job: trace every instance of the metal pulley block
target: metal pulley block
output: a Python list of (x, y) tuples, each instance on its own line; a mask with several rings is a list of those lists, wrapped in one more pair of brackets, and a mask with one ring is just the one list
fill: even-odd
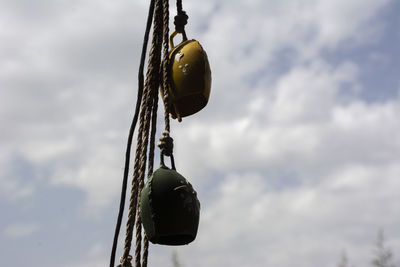
[[(194, 40), (188, 40), (184, 31), (182, 34), (182, 42), (176, 46), (174, 46), (173, 39), (178, 33), (176, 30), (170, 37), (170, 44), (171, 50), (169, 54), (169, 63), (168, 67), (169, 81), (169, 103), (171, 116), (181, 122), (181, 118), (196, 113), (205, 107), (209, 99), (211, 87), (211, 71), (207, 55), (205, 51), (198, 41)], [(161, 93), (164, 100), (163, 92)]]
[(200, 211), (200, 203), (197, 197), (197, 194), (190, 183), (180, 174), (175, 169), (172, 156), (171, 155), (172, 169), (168, 168), (163, 161), (163, 154), (161, 154), (161, 166), (151, 175), (141, 193), (141, 197), (140, 210), (142, 222), (148, 239), (153, 243), (167, 245), (183, 245), (192, 242), (196, 237), (198, 228)]

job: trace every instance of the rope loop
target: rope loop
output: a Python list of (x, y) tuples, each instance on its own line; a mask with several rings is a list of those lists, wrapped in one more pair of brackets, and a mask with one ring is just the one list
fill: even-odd
[(162, 153), (163, 154), (167, 156), (171, 156), (173, 152), (173, 138), (170, 137), (169, 132), (165, 130), (166, 131), (163, 131), (162, 135), (159, 140), (158, 145)]
[(178, 12), (178, 15), (175, 16), (174, 19), (175, 30), (179, 33), (183, 33), (184, 31), (185, 26), (187, 23), (189, 18), (185, 11)]

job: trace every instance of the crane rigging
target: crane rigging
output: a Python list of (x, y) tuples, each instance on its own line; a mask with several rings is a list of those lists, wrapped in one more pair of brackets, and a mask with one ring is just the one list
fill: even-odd
[[(188, 18), (187, 14), (182, 8), (182, 0), (177, 0), (177, 14), (174, 21), (175, 30), (169, 37), (169, 0), (151, 0), (150, 4), (139, 69), (137, 101), (134, 116), (130, 127), (125, 158), (125, 164), (120, 203), (110, 260), (110, 267), (114, 267), (117, 244), (123, 216), (128, 180), (131, 148), (134, 133), (138, 120), (139, 122), (134, 163), (133, 177), (131, 187), (123, 253), (118, 266), (125, 267), (147, 267), (149, 241), (156, 244), (169, 245), (181, 245), (191, 243), (196, 237), (200, 213), (200, 203), (197, 198), (197, 194), (188, 180), (176, 171), (173, 153), (173, 140), (170, 136), (170, 117), (176, 119), (181, 122), (183, 118), (198, 112), (206, 106), (209, 98), (211, 86), (211, 72), (207, 55), (200, 43), (195, 40), (188, 40), (185, 30)], [(163, 100), (164, 106), (164, 130), (158, 144), (160, 151), (160, 167), (154, 172), (154, 156), (159, 92)], [(151, 47), (149, 52), (148, 65), (145, 80), (143, 74), (148, 42), (152, 23), (153, 27)], [(173, 40), (178, 34), (182, 34), (182, 42), (175, 46)], [(167, 167), (164, 161), (164, 156), (171, 157), (171, 168)], [(133, 257), (130, 252), (135, 233), (135, 252)]]

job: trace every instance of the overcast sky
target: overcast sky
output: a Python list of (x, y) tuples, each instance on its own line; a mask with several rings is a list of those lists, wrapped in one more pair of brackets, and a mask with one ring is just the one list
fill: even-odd
[[(189, 16), (187, 35), (200, 41), (208, 53), (212, 71), (213, 86), (208, 106), (199, 113), (172, 124), (177, 169), (191, 181), (201, 201), (201, 216), (198, 237), (191, 245), (175, 248), (184, 267), (331, 267), (336, 266), (344, 250), (355, 267), (369, 266), (378, 230), (384, 229), (387, 243), (400, 263), (400, 65), (400, 1), (396, 0), (268, 0), (185, 0), (183, 5)], [(136, 98), (138, 65), (148, 5), (145, 0), (0, 0), (0, 210), (0, 266), (64, 267), (86, 267), (107, 266), (118, 209), (126, 140)], [(149, 266), (171, 266), (172, 247), (150, 245)]]

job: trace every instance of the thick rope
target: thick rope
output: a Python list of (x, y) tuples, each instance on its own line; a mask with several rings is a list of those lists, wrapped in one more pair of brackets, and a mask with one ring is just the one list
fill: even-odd
[[(158, 98), (158, 92), (159, 91), (155, 92), (153, 107), (152, 114), (151, 128), (150, 139), (149, 157), (148, 166), (148, 170), (147, 172), (150, 176), (153, 172), (154, 166), (154, 162), (155, 140), (156, 130), (157, 120)], [(144, 233), (143, 244), (142, 266), (143, 267), (147, 267), (148, 257), (148, 252), (149, 242), (146, 235)]]
[[(151, 126), (150, 137), (149, 160), (148, 171), (148, 175), (152, 174), (153, 170), (154, 162), (155, 138), (156, 130), (157, 115), (158, 87), (154, 86), (151, 91), (151, 94), (149, 98), (152, 101), (149, 106), (148, 113), (146, 117), (151, 125), (146, 125), (147, 129)], [(146, 160), (140, 162), (144, 164), (140, 166), (142, 169), (143, 177), (140, 177), (138, 188), (137, 203), (136, 233), (136, 238), (135, 261), (135, 267), (141, 267), (141, 252), (142, 230), (142, 223), (140, 213), (140, 204), (141, 192), (144, 186), (144, 180)], [(146, 154), (147, 143), (141, 148), (145, 150), (141, 152)], [(159, 77), (159, 74), (156, 76)]]
[(188, 17), (185, 11), (183, 11), (182, 2), (182, 0), (177, 0), (176, 4), (177, 8), (177, 14), (174, 18), (174, 20), (175, 30), (180, 33), (183, 33), (184, 35), (184, 28), (187, 23)]
[(170, 95), (169, 88), (169, 75), (168, 71), (169, 59), (169, 44), (168, 40), (169, 36), (169, 1), (163, 1), (163, 52), (162, 75), (162, 87), (164, 98), (164, 116), (165, 130), (163, 131), (162, 136), (158, 142), (158, 146), (163, 154), (167, 156), (171, 156), (173, 152), (173, 140), (170, 136), (170, 118), (169, 93)]
[[(124, 248), (120, 266), (125, 267), (131, 267), (133, 258), (130, 255), (134, 228), (136, 228), (135, 258), (135, 267), (147, 267), (148, 252), (149, 242), (145, 234), (142, 237), (142, 223), (140, 213), (140, 193), (144, 186), (146, 170), (146, 164), (148, 159), (147, 172), (148, 176), (152, 174), (154, 166), (154, 161), (155, 139), (157, 119), (158, 97), (158, 89), (161, 85), (164, 95), (164, 116), (165, 128), (159, 145), (163, 154), (172, 157), (173, 143), (172, 138), (168, 136), (170, 131), (169, 104), (168, 66), (169, 14), (169, 0), (152, 0), (150, 7), (153, 17), (153, 31), (152, 40), (145, 83), (143, 88), (143, 76), (138, 78), (142, 86), (140, 102), (139, 129), (137, 140), (131, 194), (129, 202), (129, 209), (126, 227), (126, 235)], [(142, 251), (142, 238), (143, 240), (143, 254)], [(151, 17), (148, 21), (151, 25)], [(163, 59), (160, 58), (163, 53)]]
[(154, 161), (155, 141), (156, 130), (157, 120), (158, 100), (158, 92), (156, 92), (154, 98), (153, 108), (152, 115), (151, 129), (150, 138), (149, 158), (148, 167), (148, 175), (150, 175), (153, 173), (154, 165)]
[(149, 141), (151, 115), (153, 108), (154, 100), (154, 96), (157, 92), (159, 84), (159, 69), (161, 56), (162, 36), (162, 17), (163, 13), (161, 4), (161, 0), (156, 0), (155, 3), (154, 18), (153, 35), (152, 44), (150, 52), (149, 61), (145, 84), (143, 93), (141, 110), (140, 115), (140, 120), (135, 159), (134, 176), (132, 183), (132, 186), (128, 218), (126, 229), (126, 234), (125, 245), (122, 258), (121, 260), (122, 266), (131, 266), (129, 259), (129, 254), (131, 246), (133, 234), (133, 230), (136, 220), (136, 239), (135, 262), (135, 267), (141, 267), (140, 257), (142, 236), (141, 235), (142, 229), (139, 211), (140, 200), (139, 196), (144, 184), (144, 180), (146, 168), (147, 154), (147, 149)]
[(165, 111), (164, 115), (165, 127), (165, 131), (170, 132), (169, 103), (169, 89), (168, 76), (168, 72), (169, 52), (168, 54), (169, 46), (169, 1), (164, 0), (163, 3), (163, 64), (162, 79), (163, 77), (162, 85), (164, 96), (164, 107)]
[(142, 267), (147, 267), (148, 261), (148, 255), (149, 241), (146, 235), (145, 234), (143, 241), (144, 245), (143, 243), (143, 248), (142, 263)]
[(149, 8), (147, 21), (142, 50), (139, 69), (138, 74), (138, 87), (137, 100), (136, 104), (135, 113), (130, 127), (127, 144), (125, 159), (125, 163), (123, 180), (121, 192), (119, 212), (118, 215), (116, 227), (114, 235), (112, 250), (110, 260), (110, 267), (113, 267), (115, 263), (115, 257), (118, 241), (118, 239), (122, 221), (125, 203), (128, 177), (129, 171), (130, 156), (132, 144), (133, 136), (136, 126), (138, 118), (141, 102), (143, 91), (143, 86), (144, 76), (143, 78), (144, 66), (147, 49), (150, 30), (153, 18), (154, 8), (154, 0), (151, 0), (150, 6)]
[(183, 12), (182, 1), (183, 0), (177, 0), (176, 3), (177, 9), (177, 13), (180, 14)]

